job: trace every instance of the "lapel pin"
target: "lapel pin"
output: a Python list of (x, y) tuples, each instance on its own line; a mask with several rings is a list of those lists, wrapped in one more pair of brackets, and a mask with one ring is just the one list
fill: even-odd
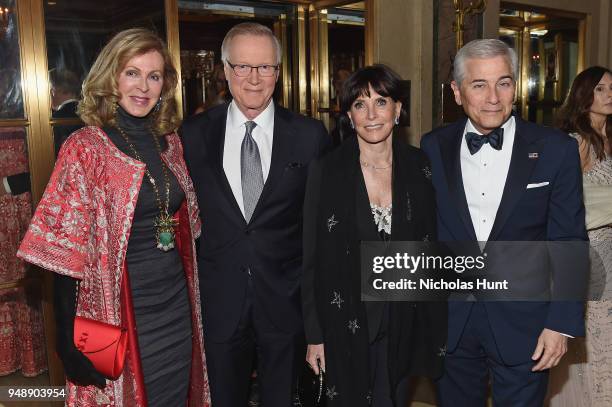
[(529, 159), (537, 159), (539, 156), (540, 155), (536, 152), (533, 152), (528, 154)]

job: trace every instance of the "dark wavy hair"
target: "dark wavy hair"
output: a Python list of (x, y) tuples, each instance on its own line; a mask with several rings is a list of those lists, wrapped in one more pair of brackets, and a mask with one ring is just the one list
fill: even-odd
[[(588, 68), (577, 75), (573, 82), (569, 93), (563, 105), (558, 112), (556, 120), (557, 127), (568, 133), (574, 132), (579, 134), (586, 143), (589, 154), (592, 147), (598, 160), (603, 160), (605, 157), (604, 142), (592, 126), (589, 112), (594, 100), (594, 89), (605, 74), (608, 73), (612, 74), (610, 69), (599, 66), (594, 66)], [(606, 136), (609, 142), (612, 142), (612, 115), (608, 115), (606, 123)]]
[(341, 130), (346, 134), (354, 134), (355, 132), (349, 125), (350, 121), (347, 114), (355, 100), (361, 96), (370, 96), (370, 87), (377, 93), (385, 97), (389, 97), (396, 102), (402, 102), (402, 107), (400, 115), (400, 122), (402, 122), (406, 114), (405, 107), (409, 105), (406, 102), (408, 99), (400, 77), (397, 73), (387, 66), (383, 64), (377, 64), (361, 68), (353, 73), (349, 77), (344, 83), (339, 96), (339, 105), (341, 112), (340, 120)]

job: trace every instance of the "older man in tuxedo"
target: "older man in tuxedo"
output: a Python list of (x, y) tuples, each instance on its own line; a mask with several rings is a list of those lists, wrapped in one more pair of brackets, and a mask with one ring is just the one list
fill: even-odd
[(279, 74), (281, 51), (279, 42), (267, 27), (253, 23), (243, 23), (231, 28), (222, 43), (222, 58), (233, 101), (187, 119), (182, 128), (185, 156), (199, 201), (204, 229), (198, 245), (199, 269), (207, 363), (213, 403), (216, 407), (246, 406), (249, 380), (253, 358), (257, 354), (260, 391), (263, 405), (270, 407), (286, 407), (291, 405), (296, 372), (303, 364), (305, 350), (299, 293), (302, 250), (302, 210), (308, 165), (327, 148), (329, 138), (321, 122), (291, 112), (273, 102), (272, 97)]
[[(517, 55), (503, 42), (491, 39), (471, 41), (460, 50), (455, 59), (453, 88), (456, 102), (464, 108), (467, 118), (425, 135), (421, 145), (430, 158), (438, 208), (438, 238), (443, 241), (586, 241), (585, 216), (582, 200), (581, 168), (576, 140), (558, 131), (524, 121), (512, 114), (517, 72)], [(495, 406), (541, 406), (546, 393), (548, 369), (556, 365), (567, 350), (568, 336), (584, 336), (583, 303), (576, 301), (496, 301), (450, 301), (449, 306), (449, 325), (444, 376), (438, 381), (438, 398), (441, 406), (464, 407), (486, 406), (487, 385), (491, 376), (493, 401)], [(554, 286), (563, 286), (562, 275)], [(574, 274), (587, 271), (585, 263), (583, 270), (575, 269)]]

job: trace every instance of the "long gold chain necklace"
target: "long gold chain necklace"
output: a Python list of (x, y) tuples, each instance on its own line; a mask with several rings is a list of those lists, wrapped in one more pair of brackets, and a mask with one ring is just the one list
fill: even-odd
[[(154, 222), (156, 238), (156, 247), (165, 252), (172, 250), (175, 246), (175, 234), (174, 229), (176, 222), (169, 213), (170, 191), (170, 183), (168, 170), (162, 158), (162, 153), (160, 144), (156, 135), (153, 132), (152, 135), (156, 149), (160, 157), (166, 191), (165, 198), (165, 205), (162, 205), (161, 195), (155, 180), (149, 170), (145, 166), (145, 173), (154, 191), (159, 210), (159, 215), (155, 218)], [(132, 151), (134, 158), (141, 162), (145, 162), (141, 158), (136, 149), (123, 129), (117, 125), (116, 127), (123, 138)]]

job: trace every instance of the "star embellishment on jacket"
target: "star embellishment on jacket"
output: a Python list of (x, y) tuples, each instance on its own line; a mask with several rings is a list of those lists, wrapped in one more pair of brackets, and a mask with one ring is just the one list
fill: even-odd
[(334, 291), (333, 294), (334, 297), (333, 298), (330, 304), (333, 305), (337, 305), (338, 309), (342, 308), (341, 307), (341, 305), (344, 301), (338, 292)]
[(350, 320), (348, 324), (348, 329), (353, 333), (351, 334), (355, 334), (356, 330), (360, 328), (360, 327), (358, 324), (357, 318), (353, 320)]
[(335, 218), (335, 214), (331, 214), (333, 215), (329, 218), (328, 217), (327, 223), (328, 231), (331, 232), (333, 227), (339, 223)]
[(332, 400), (340, 394), (335, 390), (335, 386), (330, 386), (332, 387), (328, 387), (326, 391), (326, 396), (331, 400)]

